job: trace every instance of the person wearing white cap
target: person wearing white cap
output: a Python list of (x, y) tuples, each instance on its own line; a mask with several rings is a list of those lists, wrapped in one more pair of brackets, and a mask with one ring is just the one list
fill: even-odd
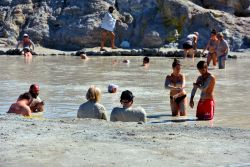
[(17, 46), (16, 47), (17, 50), (19, 46), (22, 45), (23, 46), (23, 50), (26, 51), (30, 52), (29, 51), (31, 50), (31, 46), (33, 51), (34, 51), (34, 43), (30, 40), (29, 35), (25, 33), (23, 36), (23, 40), (18, 42)]
[(184, 54), (184, 58), (188, 56), (191, 56), (189, 57), (194, 58), (194, 54), (196, 49), (197, 49), (197, 44), (199, 33), (197, 32), (192, 33), (194, 34), (190, 34), (186, 37), (186, 41), (183, 44)]

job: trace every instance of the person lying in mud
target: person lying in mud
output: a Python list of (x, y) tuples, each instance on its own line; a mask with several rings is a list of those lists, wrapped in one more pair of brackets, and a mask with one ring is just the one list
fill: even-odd
[(208, 67), (212, 59), (213, 65), (214, 66), (216, 66), (217, 62), (217, 55), (216, 51), (218, 43), (217, 33), (216, 30), (213, 29), (211, 32), (211, 36), (207, 44), (202, 53), (203, 54), (204, 54), (205, 50), (208, 50), (207, 62)]
[(101, 90), (95, 86), (91, 86), (88, 90), (86, 96), (86, 98), (88, 101), (80, 105), (80, 106), (77, 113), (77, 118), (87, 118), (102, 119), (107, 120), (107, 115), (105, 107), (99, 103), (98, 102), (100, 101), (101, 97)]
[(193, 108), (194, 106), (194, 102), (193, 100), (198, 87), (201, 91), (200, 99), (197, 106), (196, 117), (200, 120), (209, 120), (213, 119), (214, 113), (214, 109), (215, 105), (214, 100), (214, 93), (215, 81), (215, 77), (208, 72), (208, 70), (207, 63), (204, 61), (199, 61), (197, 65), (197, 69), (198, 69), (201, 75), (198, 77), (195, 83), (193, 83), (193, 87), (190, 100), (190, 107)]
[(120, 98), (120, 103), (121, 103), (123, 107), (116, 107), (112, 110), (110, 118), (110, 121), (116, 122), (114, 121), (131, 122), (146, 122), (146, 113), (144, 109), (142, 108), (132, 108), (133, 101), (134, 97), (131, 91), (127, 90), (125, 91), (123, 91)]
[(181, 65), (179, 60), (175, 59), (173, 60), (172, 67), (173, 71), (172, 74), (167, 76), (165, 82), (165, 87), (166, 89), (170, 89), (170, 104), (172, 112), (172, 116), (177, 116), (180, 112), (180, 116), (185, 116), (186, 114), (186, 106), (187, 100), (186, 93), (184, 89), (185, 85), (185, 77), (182, 73), (181, 75)]
[(44, 110), (44, 101), (41, 100), (39, 96), (40, 90), (40, 88), (38, 84), (32, 84), (29, 89), (29, 92), (33, 99), (31, 104), (30, 105), (31, 111), (34, 112), (43, 112)]
[(32, 114), (32, 112), (29, 106), (31, 104), (32, 100), (32, 95), (31, 97), (30, 93), (26, 92), (26, 93), (20, 95), (17, 100), (15, 104), (14, 102), (10, 107), (7, 113), (11, 113), (20, 114), (24, 116), (31, 116)]

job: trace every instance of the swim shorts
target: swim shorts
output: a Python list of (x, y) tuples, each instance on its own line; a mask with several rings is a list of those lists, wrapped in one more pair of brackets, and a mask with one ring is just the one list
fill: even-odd
[(214, 113), (214, 108), (215, 104), (213, 99), (206, 99), (204, 100), (200, 100), (197, 107), (196, 117), (200, 120), (209, 120), (213, 119)]

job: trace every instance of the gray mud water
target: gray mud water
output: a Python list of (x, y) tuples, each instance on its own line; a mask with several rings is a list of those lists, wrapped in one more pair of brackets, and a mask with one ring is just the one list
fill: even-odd
[[(95, 85), (101, 88), (103, 93), (101, 102), (106, 108), (109, 116), (113, 107), (120, 106), (119, 99), (121, 92), (127, 89), (132, 91), (135, 96), (134, 106), (142, 106), (146, 111), (148, 115), (148, 122), (158, 124), (164, 123), (171, 124), (180, 122), (183, 124), (192, 125), (196, 124), (201, 125), (221, 127), (228, 127), (250, 129), (249, 119), (250, 113), (249, 111), (250, 105), (249, 101), (250, 97), (250, 74), (249, 70), (250, 64), (250, 58), (245, 57), (227, 60), (226, 70), (220, 70), (216, 68), (210, 71), (217, 79), (215, 91), (216, 108), (215, 109), (215, 119), (212, 121), (203, 121), (199, 122), (195, 120), (195, 109), (188, 108), (188, 117), (171, 117), (171, 112), (169, 104), (169, 91), (164, 89), (163, 85), (166, 75), (172, 72), (171, 66), (173, 59), (161, 57), (157, 58), (151, 58), (151, 63), (148, 69), (141, 67), (142, 57), (92, 57), (87, 61), (82, 60), (78, 57), (62, 56), (34, 56), (32, 60), (26, 60), (21, 56), (0, 56), (0, 113), (5, 113), (9, 107), (17, 98), (20, 94), (28, 90), (30, 83), (39, 83), (41, 91), (40, 97), (46, 102), (46, 112), (39, 116), (46, 119), (63, 118), (75, 118), (79, 105), (85, 101), (85, 94), (90, 85)], [(196, 68), (196, 64), (200, 59), (196, 59), (193, 61), (190, 59), (182, 60), (183, 68), (182, 72), (186, 75), (186, 89), (189, 98), (193, 83), (199, 74)], [(114, 94), (107, 93), (107, 86), (111, 83), (117, 84), (120, 87), (118, 93)], [(200, 91), (196, 91), (195, 106), (199, 98)], [(127, 64), (122, 63), (122, 59), (129, 59), (131, 63)], [(112, 60), (116, 60), (119, 62), (112, 65)]]

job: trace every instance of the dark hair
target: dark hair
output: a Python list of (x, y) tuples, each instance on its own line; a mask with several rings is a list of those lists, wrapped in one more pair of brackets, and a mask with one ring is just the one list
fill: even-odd
[(26, 92), (22, 94), (18, 97), (18, 101), (21, 100), (25, 99), (28, 100), (32, 100), (33, 99), (30, 93), (28, 92)]
[(217, 35), (217, 31), (214, 29), (212, 29), (211, 34)]
[(123, 91), (120, 98), (121, 102), (123, 100), (133, 101), (134, 96), (133, 95), (131, 91), (127, 90), (125, 91)]
[(180, 65), (180, 61), (175, 58), (172, 64), (172, 68), (174, 68), (178, 65)]
[(149, 63), (150, 60), (149, 57), (144, 57), (143, 60), (143, 62)]
[(109, 10), (115, 10), (115, 9), (112, 5), (111, 7), (110, 5)]
[(36, 87), (40, 88), (39, 87), (39, 85), (37, 84), (33, 84), (31, 85), (30, 86), (30, 90), (32, 90)]
[(204, 61), (199, 61), (197, 64), (197, 69), (204, 69), (202, 68), (207, 67), (207, 63)]

